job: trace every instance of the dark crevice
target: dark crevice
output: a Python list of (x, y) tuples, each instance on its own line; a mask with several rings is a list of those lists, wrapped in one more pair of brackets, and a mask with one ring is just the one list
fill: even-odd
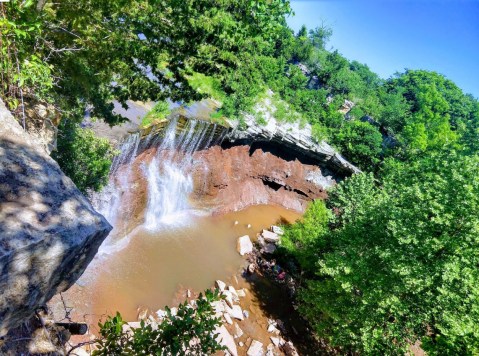
[(276, 191), (277, 191), (283, 187), (284, 186), (280, 184), (273, 181), (270, 181), (264, 178), (261, 179), (264, 185)]

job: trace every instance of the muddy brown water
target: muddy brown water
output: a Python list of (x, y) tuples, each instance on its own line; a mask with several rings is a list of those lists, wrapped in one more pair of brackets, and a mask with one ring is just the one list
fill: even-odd
[(281, 220), (293, 222), (301, 216), (297, 213), (277, 206), (261, 205), (249, 207), (241, 211), (218, 216), (204, 216), (188, 213), (178, 215), (174, 225), (166, 225), (160, 230), (154, 233), (146, 231), (140, 227), (136, 228), (126, 240), (117, 239), (115, 243), (107, 242), (98, 255), (75, 285), (62, 295), (68, 307), (73, 309), (73, 315), (94, 325), (103, 315), (111, 315), (120, 310), (125, 320), (136, 320), (139, 306), (155, 311), (178, 300), (176, 293), (180, 290), (190, 289), (196, 293), (212, 287), (216, 279), (228, 280), (240, 270), (245, 261), (236, 251), (237, 237), (248, 234), (253, 240), (258, 232)]

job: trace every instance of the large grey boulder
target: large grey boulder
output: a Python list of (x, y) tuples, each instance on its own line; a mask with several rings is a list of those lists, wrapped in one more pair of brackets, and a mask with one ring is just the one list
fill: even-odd
[(100, 245), (111, 229), (109, 223), (93, 209), (91, 205), (75, 186), (69, 178), (64, 175), (57, 164), (19, 125), (0, 100), (0, 335), (31, 317), (37, 308), (47, 302), (55, 294), (66, 290), (78, 279), (95, 255)]

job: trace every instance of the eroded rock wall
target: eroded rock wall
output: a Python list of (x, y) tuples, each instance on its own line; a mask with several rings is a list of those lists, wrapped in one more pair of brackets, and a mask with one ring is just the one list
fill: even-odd
[(111, 229), (110, 225), (101, 215), (97, 213), (68, 177), (64, 176), (57, 163), (19, 126), (0, 100), (0, 335), (31, 317), (39, 306), (44, 304), (55, 294), (69, 288), (79, 277), (97, 252), (98, 248)]

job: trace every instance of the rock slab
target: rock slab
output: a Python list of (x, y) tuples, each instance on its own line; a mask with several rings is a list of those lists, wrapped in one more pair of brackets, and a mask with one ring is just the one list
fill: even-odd
[(39, 306), (43, 305), (56, 294), (69, 288), (82, 274), (95, 255), (100, 245), (112, 228), (102, 215), (97, 213), (69, 178), (64, 175), (57, 164), (20, 126), (0, 100), (0, 292), (0, 336), (31, 317)]

